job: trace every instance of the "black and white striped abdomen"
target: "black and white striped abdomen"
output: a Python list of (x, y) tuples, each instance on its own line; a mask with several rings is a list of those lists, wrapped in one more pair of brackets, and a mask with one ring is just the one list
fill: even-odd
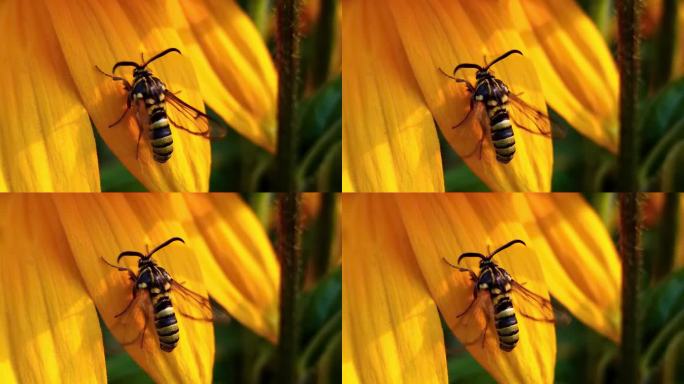
[(498, 103), (494, 106), (487, 104), (487, 111), (490, 119), (491, 135), (492, 141), (496, 154), (496, 160), (504, 164), (511, 161), (516, 150), (515, 147), (515, 140), (513, 131), (508, 112), (504, 103)]
[(149, 132), (153, 155), (154, 160), (160, 163), (164, 163), (169, 160), (173, 151), (173, 141), (170, 127), (168, 117), (166, 113), (164, 99), (152, 104), (148, 104), (149, 99), (146, 103), (145, 101), (149, 117)]
[(165, 292), (151, 298), (154, 305), (155, 323), (156, 331), (159, 339), (160, 347), (163, 351), (168, 352), (172, 351), (177, 346), (179, 339), (179, 331), (176, 317), (168, 292)]
[(503, 293), (491, 296), (494, 304), (494, 309), (495, 325), (499, 342), (499, 346), (503, 351), (510, 352), (516, 345), (519, 339), (519, 332), (518, 325), (514, 309), (510, 298), (507, 293)]

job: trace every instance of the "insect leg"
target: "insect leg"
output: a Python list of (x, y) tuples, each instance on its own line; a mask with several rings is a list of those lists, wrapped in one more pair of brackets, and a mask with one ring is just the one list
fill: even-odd
[(484, 345), (486, 338), (487, 331), (489, 324), (489, 316), (485, 314), (485, 326), (479, 337), (467, 342), (463, 342), (462, 344), (466, 346), (473, 345), (481, 340), (481, 344), (484, 349)]
[(465, 310), (461, 313), (457, 315), (457, 318), (463, 317), (465, 315), (472, 309), (474, 304), (477, 300), (478, 296), (478, 289), (477, 285), (474, 285), (473, 294), (473, 298), (471, 302)]
[(132, 87), (130, 83), (124, 78), (106, 73), (102, 70), (96, 65), (95, 68), (101, 73), (106, 76), (111, 78), (116, 81), (122, 81), (127, 91), (131, 89)]
[(120, 117), (120, 118), (113, 123), (108, 126), (110, 128), (111, 128), (119, 124), (124, 118), (128, 113), (131, 108), (131, 103), (130, 96), (127, 100), (127, 107), (123, 114)]
[(114, 265), (108, 262), (102, 257), (100, 257), (103, 262), (112, 267), (115, 268), (120, 271), (127, 271), (129, 275), (129, 277), (132, 281), (136, 281), (137, 277), (135, 273), (130, 269), (126, 267), (122, 267), (117, 265)]
[(119, 313), (120, 314), (115, 315), (115, 318), (117, 318), (125, 314), (130, 309), (132, 305), (136, 300), (137, 294), (138, 292), (137, 288), (134, 287), (133, 292), (133, 297), (128, 304), (124, 309), (124, 310)]

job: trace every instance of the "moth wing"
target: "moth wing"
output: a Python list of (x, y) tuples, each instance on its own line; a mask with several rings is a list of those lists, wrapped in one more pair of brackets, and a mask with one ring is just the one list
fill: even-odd
[(212, 321), (214, 317), (211, 304), (209, 299), (193, 291), (174, 280), (172, 280), (171, 285), (172, 286), (171, 290), (175, 296), (174, 301), (180, 315), (192, 319), (197, 320)]
[(511, 283), (513, 295), (513, 304), (516, 312), (523, 316), (536, 321), (552, 322), (555, 323), (556, 319), (551, 301), (537, 294), (526, 288), (521, 284), (513, 280)]
[(550, 137), (557, 137), (561, 138), (565, 136), (565, 130), (560, 123), (552, 119), (545, 113), (537, 109), (530, 105), (517, 95), (512, 93), (508, 94), (509, 99), (508, 108), (510, 116), (516, 127), (534, 134)]
[(471, 125), (474, 119), (481, 129), (481, 136), (477, 139), (477, 143), (474, 149), (462, 157), (466, 158), (470, 157), (480, 152), (481, 154), (483, 141), (490, 131), (490, 124), (488, 116), (485, 112), (486, 108), (483, 102), (474, 102), (472, 107), (462, 121), (451, 128), (455, 129), (464, 125), (466, 126)]
[(466, 335), (464, 338), (458, 337), (463, 345), (474, 345), (478, 343), (485, 343), (482, 337), (484, 329), (491, 326), (491, 321), (493, 306), (489, 292), (478, 292), (477, 298), (472, 298), (468, 305), (461, 309), (459, 314), (455, 323), (455, 328), (460, 330)]
[(130, 305), (119, 314), (115, 318), (112, 328), (113, 333), (118, 342), (124, 346), (139, 346), (145, 350), (156, 344), (154, 320), (154, 312), (149, 294), (146, 290), (138, 290), (135, 297), (130, 300)]
[(182, 114), (191, 120), (206, 122), (208, 129), (205, 131), (194, 131), (173, 121), (171, 123), (177, 128), (185, 131), (191, 134), (201, 136), (213, 140), (221, 139), (225, 137), (227, 133), (227, 129), (219, 122), (208, 115), (187, 103), (170, 91), (166, 89), (165, 94), (165, 98), (168, 104), (172, 106)]

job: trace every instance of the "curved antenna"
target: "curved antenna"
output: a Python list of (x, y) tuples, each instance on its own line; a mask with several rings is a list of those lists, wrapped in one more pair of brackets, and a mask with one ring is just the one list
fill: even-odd
[(120, 61), (114, 65), (112, 69), (112, 73), (114, 73), (116, 69), (117, 68), (121, 66), (131, 66), (136, 68), (140, 68), (140, 65), (137, 63), (130, 61)]
[(117, 258), (117, 263), (119, 263), (119, 262), (122, 257), (131, 256), (135, 256), (141, 258), (145, 258), (145, 255), (139, 252), (133, 251), (124, 251), (119, 254)]
[(142, 64), (141, 68), (144, 68), (152, 62), (161, 57), (167, 54), (172, 52), (176, 52), (182, 55), (182, 53), (176, 48), (170, 48), (165, 50), (154, 56), (147, 61)]
[(155, 248), (145, 256), (144, 257), (145, 259), (149, 259), (154, 253), (167, 246), (173, 242), (175, 241), (179, 241), (183, 243), (185, 243), (183, 239), (179, 237), (174, 237), (169, 239)]
[(472, 257), (476, 257), (484, 260), (487, 258), (483, 255), (479, 253), (468, 252), (460, 255), (457, 261), (457, 264), (461, 264), (460, 263), (463, 258)]
[(515, 49), (507, 52), (497, 58), (489, 64), (484, 68), (485, 72), (487, 70), (496, 63), (504, 59), (512, 54), (516, 53), (522, 55), (524, 54), (520, 51), (516, 49)]
[(490, 259), (495, 255), (500, 252), (513, 245), (518, 243), (523, 245), (526, 246), (525, 242), (519, 239), (515, 239), (498, 248), (485, 259)]
[(484, 69), (480, 66), (476, 64), (470, 63), (462, 63), (455, 67), (452, 73), (452, 74), (454, 77), (456, 73), (459, 69), (466, 68), (471, 68), (475, 69), (482, 70)]

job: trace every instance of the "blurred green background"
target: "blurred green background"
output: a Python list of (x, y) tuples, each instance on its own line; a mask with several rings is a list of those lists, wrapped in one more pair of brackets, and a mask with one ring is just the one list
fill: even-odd
[[(679, 227), (682, 216), (679, 205), (682, 197), (678, 194), (661, 194), (648, 194), (642, 205), (644, 214), (642, 246), (643, 252), (641, 311), (642, 342), (641, 349), (643, 383), (684, 383), (684, 267), (674, 268), (676, 254), (683, 251), (678, 246), (682, 241)], [(553, 300), (554, 309), (562, 316), (569, 316), (571, 320), (566, 324), (556, 324), (557, 350), (555, 373), (555, 383), (618, 383), (618, 345), (579, 321), (557, 301)], [(451, 383), (495, 383), (493, 379), (472, 357), (458, 341), (443, 321), (443, 330), (446, 341), (448, 370)], [(617, 244), (617, 197), (613, 194), (604, 193), (587, 195)], [(534, 343), (534, 340), (522, 339), (520, 342)]]
[[(338, 0), (303, 1), (301, 36), (301, 99), (298, 110), (298, 160), (297, 173), (300, 190), (305, 191), (334, 192), (341, 191), (341, 77), (339, 71), (339, 39), (337, 22)], [(228, 191), (251, 192), (274, 190), (274, 156), (238, 134), (230, 128), (225, 139), (212, 142), (212, 166), (209, 191)], [(102, 191), (146, 191), (145, 187), (118, 161), (94, 129), (99, 160)], [(244, 0), (238, 2), (251, 17), (262, 34), (274, 58), (273, 0)], [(207, 106), (208, 114), (218, 121), (223, 121)], [(176, 130), (175, 134), (185, 134)]]
[[(334, 194), (313, 194), (305, 199), (309, 202), (302, 207), (304, 218), (301, 249), (304, 260), (305, 271), (300, 309), (301, 328), (298, 365), (303, 383), (329, 384), (341, 382), (341, 311), (342, 307), (340, 255), (338, 233), (338, 196)], [(279, 383), (276, 373), (277, 364), (276, 347), (235, 320), (230, 320), (224, 311), (215, 305), (214, 309), (215, 357), (213, 383)], [(129, 384), (152, 383), (151, 379), (129, 356), (108, 330), (104, 322), (100, 321), (104, 339), (108, 382)], [(275, 244), (275, 230), (274, 226), (275, 204), (274, 195), (267, 193), (242, 195), (252, 206)], [(194, 342), (181, 336), (181, 342), (190, 343)]]
[[(675, 192), (684, 190), (684, 98), (684, 81), (681, 70), (673, 67), (677, 55), (684, 55), (683, 42), (677, 40), (677, 30), (684, 27), (678, 20), (678, 13), (684, 12), (684, 2), (676, 0), (647, 0), (642, 18), (642, 29), (640, 97), (640, 182), (642, 190)], [(553, 139), (554, 164), (553, 168), (552, 191), (616, 191), (617, 157), (575, 131), (558, 115), (549, 109), (551, 118), (565, 135)], [(447, 191), (489, 191), (488, 187), (475, 176), (440, 134), (440, 143)], [(582, 0), (578, 2), (593, 20), (604, 36), (615, 57), (617, 50), (615, 36), (616, 23), (613, 0)]]

